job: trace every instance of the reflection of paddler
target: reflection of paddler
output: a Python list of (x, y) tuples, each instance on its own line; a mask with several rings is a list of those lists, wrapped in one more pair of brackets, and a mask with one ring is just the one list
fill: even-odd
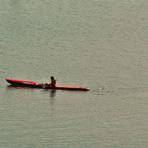
[(56, 90), (54, 89), (53, 88), (50, 92), (50, 96), (51, 98), (55, 97), (56, 93)]

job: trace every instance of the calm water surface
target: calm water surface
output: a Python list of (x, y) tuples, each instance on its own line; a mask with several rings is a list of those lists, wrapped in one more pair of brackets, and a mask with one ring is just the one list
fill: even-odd
[[(28, 0), (0, 0), (0, 120), (0, 148), (148, 148), (148, 142), (148, 49), (148, 0), (126, 0), (122, 1), (108, 0)], [(91, 90), (88, 92), (63, 91), (59, 90), (55, 91), (48, 90), (11, 87), (4, 81), (4, 77), (10, 77), (18, 79), (27, 79), (39, 82), (48, 82), (51, 75), (54, 75), (58, 84), (69, 85), (77, 85), (89, 87)]]

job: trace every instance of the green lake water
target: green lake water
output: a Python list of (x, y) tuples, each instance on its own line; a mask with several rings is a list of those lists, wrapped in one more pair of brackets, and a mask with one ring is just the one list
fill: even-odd
[[(0, 148), (148, 148), (148, 47), (148, 0), (126, 0), (122, 1), (108, 0), (0, 0)], [(57, 85), (77, 85), (91, 88), (89, 92), (76, 91), (50, 90), (15, 87), (10, 87), (4, 79), (6, 77), (29, 80), (40, 82), (49, 82), (52, 75), (57, 79)]]

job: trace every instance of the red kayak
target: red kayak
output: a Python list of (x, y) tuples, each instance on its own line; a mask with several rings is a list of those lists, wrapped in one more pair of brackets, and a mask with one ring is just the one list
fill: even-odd
[(58, 86), (54, 87), (54, 88), (49, 86), (49, 85), (41, 83), (39, 83), (27, 80), (18, 80), (9, 78), (5, 78), (5, 80), (9, 83), (14, 86), (23, 86), (35, 88), (39, 88), (50, 89), (54, 89), (69, 90), (73, 90), (88, 91), (89, 89), (90, 88), (86, 88), (78, 86)]

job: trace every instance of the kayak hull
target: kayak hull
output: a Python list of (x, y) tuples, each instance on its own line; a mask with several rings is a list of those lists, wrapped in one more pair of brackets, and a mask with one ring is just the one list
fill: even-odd
[(73, 90), (84, 91), (88, 91), (89, 89), (90, 88), (86, 88), (78, 86), (62, 86), (50, 87), (50, 86), (46, 84), (46, 86), (42, 83), (38, 83), (33, 81), (25, 80), (18, 80), (10, 78), (5, 78), (6, 81), (10, 84), (14, 86), (18, 86), (29, 87), (36, 88), (51, 89), (66, 90)]
[(36, 88), (42, 88), (42, 85), (36, 82), (25, 80), (18, 80), (9, 78), (5, 78), (6, 81), (10, 84), (14, 86), (22, 86)]
[(78, 86), (60, 86), (52, 87), (48, 86), (43, 89), (52, 89), (65, 90), (74, 90), (77, 91), (75, 90), (82, 91), (88, 91), (89, 89), (90, 88), (86, 88)]

